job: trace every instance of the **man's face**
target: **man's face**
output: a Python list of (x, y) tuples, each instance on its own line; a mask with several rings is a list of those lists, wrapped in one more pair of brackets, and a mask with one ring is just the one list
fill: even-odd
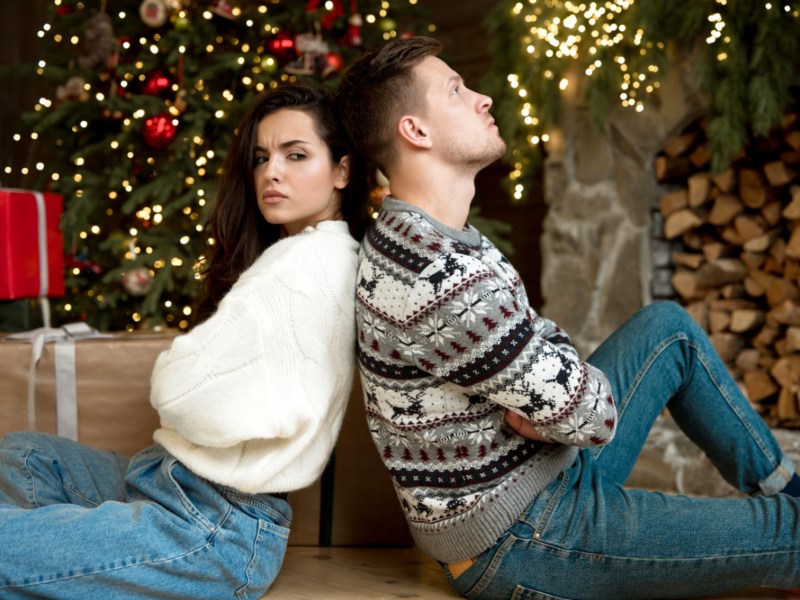
[(492, 102), (491, 98), (468, 89), (460, 76), (438, 57), (428, 56), (413, 68), (424, 97), (425, 114), (421, 117), (428, 129), (432, 142), (432, 151), (457, 166), (473, 171), (477, 171), (503, 156), (506, 146), (489, 112)]

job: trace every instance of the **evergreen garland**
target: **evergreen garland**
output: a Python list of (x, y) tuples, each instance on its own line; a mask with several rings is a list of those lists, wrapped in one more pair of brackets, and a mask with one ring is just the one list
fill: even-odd
[(547, 0), (501, 0), (486, 19), (492, 35), (492, 54), (499, 68), (485, 78), (486, 89), (496, 100), (493, 111), (509, 144), (507, 159), (514, 167), (510, 181), (515, 197), (521, 198), (525, 177), (540, 161), (539, 143), (546, 138), (548, 130), (559, 125), (560, 109), (564, 93), (576, 94), (586, 105), (596, 126), (601, 126), (610, 108), (619, 102), (636, 111), (646, 110), (646, 98), (657, 91), (668, 63), (668, 50), (674, 43), (692, 53), (696, 60), (694, 72), (697, 89), (706, 95), (709, 147), (714, 171), (725, 168), (753, 136), (764, 135), (778, 123), (791, 98), (791, 86), (798, 73), (800, 33), (800, 3), (783, 0), (609, 0), (595, 3)]

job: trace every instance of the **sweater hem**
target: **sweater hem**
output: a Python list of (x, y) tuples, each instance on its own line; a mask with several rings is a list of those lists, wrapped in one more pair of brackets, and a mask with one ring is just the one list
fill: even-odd
[[(560, 446), (545, 457), (538, 455), (511, 474), (518, 482), (501, 491), (497, 491), (502, 485), (486, 492), (484, 499), (467, 513), (433, 526), (409, 522), (410, 531), (418, 547), (435, 559), (444, 563), (458, 562), (477, 556), (493, 546), (501, 535), (514, 524), (542, 490), (555, 480), (558, 475), (573, 464), (578, 453), (578, 447)], [(520, 475), (523, 470), (527, 471), (525, 475)]]

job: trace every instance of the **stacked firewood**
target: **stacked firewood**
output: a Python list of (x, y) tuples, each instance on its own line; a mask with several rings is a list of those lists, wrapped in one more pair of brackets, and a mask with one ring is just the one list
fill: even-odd
[(800, 427), (800, 114), (790, 114), (769, 137), (756, 139), (724, 172), (712, 171), (702, 120), (670, 139), (655, 160), (654, 169), (662, 190), (658, 207), (663, 219), (663, 237), (678, 242), (680, 249), (673, 254), (672, 286), (685, 307), (709, 334), (712, 342), (752, 403), (772, 424)]

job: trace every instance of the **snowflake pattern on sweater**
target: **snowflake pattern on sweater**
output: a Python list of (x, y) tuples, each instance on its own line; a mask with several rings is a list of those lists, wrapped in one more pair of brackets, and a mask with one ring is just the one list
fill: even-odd
[[(462, 560), (489, 547), (543, 487), (574, 460), (575, 448), (604, 444), (612, 439), (616, 426), (616, 411), (607, 379), (599, 370), (580, 360), (566, 334), (552, 322), (539, 316), (529, 306), (523, 284), (516, 270), (491, 242), (469, 225), (462, 231), (451, 230), (414, 207), (388, 197), (375, 223), (362, 242), (356, 299), (360, 369), (370, 430), (384, 462), (392, 474), (399, 498), (418, 545), (442, 561)], [(503, 421), (506, 407), (526, 417), (550, 443), (535, 442), (517, 435)]]

